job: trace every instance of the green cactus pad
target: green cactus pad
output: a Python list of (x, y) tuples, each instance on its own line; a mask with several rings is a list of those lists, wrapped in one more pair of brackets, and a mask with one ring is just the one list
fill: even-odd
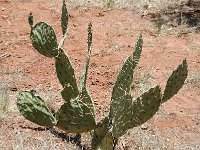
[(110, 118), (106, 117), (104, 119), (97, 124), (97, 128), (94, 130), (93, 134), (92, 143), (91, 141), (92, 150), (97, 150), (101, 144), (102, 142), (102, 141), (106, 135), (109, 129), (108, 130), (109, 123), (109, 119)]
[[(92, 24), (93, 23), (89, 22), (88, 27), (88, 49), (92, 49), (91, 48), (92, 42)], [(90, 50), (88, 50), (88, 51), (89, 51)]]
[(31, 11), (28, 18), (29, 25), (32, 27), (33, 25), (33, 16)]
[(113, 135), (116, 139), (117, 138), (125, 134), (127, 130), (142, 124), (149, 120), (149, 119), (153, 117), (153, 116), (158, 110), (161, 103), (161, 91), (159, 86), (154, 87), (156, 88), (152, 88), (148, 91), (143, 94), (134, 101), (133, 101), (131, 105), (130, 104), (130, 99), (124, 101), (124, 105), (123, 103), (124, 108), (119, 108), (121, 109), (120, 113), (122, 114), (120, 116), (119, 112), (113, 120), (113, 125), (114, 123), (113, 130)]
[(90, 108), (91, 112), (91, 113), (95, 119), (95, 108), (91, 97), (87, 89), (84, 87), (81, 91), (79, 95), (81, 101), (84, 103)]
[(181, 64), (177, 67), (177, 69), (173, 71), (173, 72), (170, 76), (167, 82), (166, 89), (165, 87), (164, 93), (162, 98), (162, 102), (165, 102), (175, 95), (182, 87), (184, 83), (186, 78), (187, 78), (188, 72), (187, 67), (187, 63), (186, 59), (184, 60), (183, 60)]
[(74, 98), (76, 98), (78, 93), (76, 93), (73, 89), (73, 88), (69, 83), (68, 86), (67, 84), (61, 92), (61, 94), (65, 102), (66, 103), (70, 103), (70, 100)]
[(62, 92), (63, 99), (67, 102), (71, 99), (77, 97), (79, 93), (75, 77), (74, 70), (70, 62), (68, 57), (67, 56), (64, 52), (63, 49), (59, 49), (59, 53), (57, 57), (55, 58), (56, 60), (56, 70), (57, 76), (61, 84), (64, 88)]
[[(83, 88), (79, 95), (80, 100), (87, 105), (90, 109), (93, 116), (95, 117), (95, 114), (94, 105), (91, 99), (91, 97), (88, 92), (86, 88)], [(62, 91), (61, 93), (63, 98), (64, 98), (65, 102), (66, 103), (70, 103), (70, 100), (76, 97), (75, 96), (74, 94), (73, 96), (74, 92), (73, 90), (70, 85), (68, 88), (67, 85)]]
[(120, 108), (123, 104), (125, 100), (124, 97), (126, 97), (130, 92), (130, 87), (132, 83), (133, 79), (133, 71), (137, 65), (138, 62), (141, 54), (143, 42), (141, 34), (136, 44), (135, 51), (134, 50), (133, 56), (129, 56), (124, 63), (120, 72), (118, 75), (117, 79), (113, 88), (111, 102), (110, 118), (114, 118), (116, 114)]
[(80, 133), (89, 131), (95, 128), (96, 124), (95, 119), (92, 112), (94, 111), (92, 110), (91, 110), (90, 106), (89, 106), (82, 101), (82, 97), (80, 96), (79, 96), (76, 98), (71, 100), (70, 103), (66, 103), (63, 105), (61, 107), (58, 112), (57, 111), (56, 117), (58, 120), (58, 122), (56, 126), (65, 131), (71, 133)]
[(93, 101), (92, 103), (91, 96), (89, 94), (88, 90), (86, 88), (86, 83), (88, 70), (90, 58), (92, 45), (91, 46), (92, 42), (92, 25), (93, 24), (89, 23), (88, 28), (88, 49), (85, 63), (83, 69), (81, 78), (80, 83), (80, 96), (82, 97), (81, 99), (84, 103), (88, 105), (92, 111), (92, 113), (94, 116), (95, 118), (94, 106)]
[(30, 121), (42, 126), (46, 126), (50, 127), (54, 126), (57, 122), (53, 115), (47, 106), (46, 106), (44, 101), (32, 91), (24, 91), (20, 93), (17, 99), (17, 106), (20, 112), (24, 117)]
[(138, 63), (141, 55), (143, 44), (143, 42), (142, 35), (140, 34), (135, 46), (135, 50), (133, 54), (133, 60), (134, 58), (133, 65), (133, 70), (134, 70)]
[(32, 42), (33, 47), (41, 54), (47, 57), (54, 57), (58, 55), (58, 45), (56, 36), (54, 31), (52, 27), (44, 22), (39, 22), (33, 27), (32, 28), (30, 37)]
[(103, 139), (101, 143), (101, 147), (100, 145), (101, 149), (102, 150), (114, 150), (115, 148), (114, 140), (113, 136), (111, 132), (107, 132), (107, 133)]
[(61, 24), (63, 36), (67, 31), (68, 21), (68, 12), (66, 7), (65, 0), (63, 0), (62, 12), (61, 19)]
[(92, 46), (92, 25), (93, 24), (89, 23), (88, 28), (88, 48), (87, 55), (84, 67), (83, 68), (81, 79), (80, 84), (80, 90), (86, 86), (87, 75), (89, 64), (91, 52)]

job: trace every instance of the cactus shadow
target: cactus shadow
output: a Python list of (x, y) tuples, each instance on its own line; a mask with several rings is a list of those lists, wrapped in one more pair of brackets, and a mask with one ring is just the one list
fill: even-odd
[(74, 136), (70, 136), (65, 133), (57, 131), (53, 128), (49, 127), (45, 128), (46, 127), (34, 127), (24, 126), (20, 125), (19, 127), (23, 129), (27, 129), (37, 131), (43, 132), (44, 131), (48, 131), (55, 136), (55, 137), (60, 138), (63, 140), (61, 141), (66, 141), (71, 143), (75, 145), (81, 149), (82, 150), (89, 150), (89, 149), (86, 145), (82, 145), (81, 142), (81, 136), (82, 135), (78, 134)]
[(32, 127), (24, 126), (20, 125), (19, 127), (23, 129), (27, 129), (37, 131), (47, 131), (47, 129), (46, 128), (38, 127)]
[(70, 142), (75, 145), (77, 146), (82, 150), (86, 150), (90, 149), (85, 145), (82, 145), (81, 142), (81, 136), (80, 134), (76, 134), (74, 137), (70, 136), (65, 133), (57, 131), (56, 130), (52, 128), (48, 128), (48, 129), (50, 132), (51, 133), (58, 138), (60, 138), (64, 141)]

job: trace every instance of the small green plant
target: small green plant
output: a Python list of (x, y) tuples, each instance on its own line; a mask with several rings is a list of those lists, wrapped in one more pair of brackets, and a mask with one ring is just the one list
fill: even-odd
[(156, 19), (158, 20), (155, 20), (154, 24), (157, 30), (158, 35), (161, 31), (164, 24), (164, 20), (160, 18)]
[(41, 54), (47, 57), (54, 58), (57, 76), (63, 88), (61, 94), (65, 102), (56, 113), (52, 113), (43, 100), (33, 90), (20, 92), (20, 93), (17, 99), (17, 105), (20, 112), (25, 118), (39, 125), (49, 127), (57, 127), (63, 130), (67, 133), (73, 133), (80, 134), (84, 132), (91, 132), (92, 137), (91, 146), (91, 150), (96, 150), (100, 148), (103, 150), (111, 150), (115, 149), (119, 138), (125, 134), (128, 130), (137, 126), (141, 125), (153, 117), (158, 110), (161, 104), (165, 102), (175, 95), (183, 85), (188, 73), (186, 60), (183, 60), (176, 70), (173, 71), (168, 80), (164, 92), (161, 92), (161, 87), (157, 86), (150, 89), (137, 98), (133, 98), (130, 93), (132, 83), (134, 79), (133, 74), (141, 55), (143, 42), (141, 34), (137, 41), (134, 52), (124, 62), (115, 82), (112, 93), (110, 111), (108, 116), (98, 123), (96, 123), (94, 105), (86, 86), (87, 75), (92, 46), (92, 24), (89, 22), (88, 29), (88, 49), (85, 64), (83, 68), (80, 84), (77, 84), (73, 68), (68, 57), (65, 53), (62, 47), (67, 35), (68, 15), (65, 3), (65, 1), (63, 1), (61, 26), (62, 28), (63, 37), (60, 43), (58, 44), (56, 36), (52, 27), (44, 22), (40, 22), (34, 25), (32, 14), (29, 17), (29, 23), (31, 27), (31, 32), (30, 36), (33, 47)]
[(114, 0), (106, 0), (106, 4), (108, 9), (112, 9), (110, 8), (113, 7), (114, 3)]

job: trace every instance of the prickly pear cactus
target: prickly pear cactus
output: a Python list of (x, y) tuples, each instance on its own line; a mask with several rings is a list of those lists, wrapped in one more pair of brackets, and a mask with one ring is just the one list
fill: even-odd
[(91, 110), (94, 117), (95, 117), (95, 110), (94, 105), (89, 92), (86, 87), (86, 83), (88, 71), (89, 63), (91, 54), (92, 44), (92, 26), (91, 21), (88, 25), (88, 49), (86, 58), (85, 63), (82, 70), (82, 75), (81, 77), (79, 89), (80, 89), (80, 94), (82, 98), (82, 101), (89, 106)]
[(159, 86), (150, 89), (137, 98), (133, 98), (130, 93), (130, 87), (134, 79), (133, 72), (139, 60), (141, 54), (142, 48), (142, 36), (140, 35), (135, 48), (135, 51), (132, 56), (129, 56), (124, 63), (117, 77), (117, 79), (113, 88), (111, 100), (110, 112), (108, 117), (106, 121), (103, 120), (102, 122), (98, 124), (100, 127), (95, 129), (94, 132), (92, 142), (91, 144), (93, 149), (95, 150), (99, 148), (103, 150), (111, 150), (115, 149), (118, 139), (126, 133), (130, 129), (140, 125), (152, 118), (159, 109), (160, 105), (175, 95), (183, 85), (188, 73), (186, 60), (184, 60), (172, 74), (169, 78), (163, 95)]
[(167, 82), (167, 84), (162, 98), (162, 102), (165, 102), (174, 96), (182, 87), (186, 78), (187, 78), (188, 73), (187, 68), (187, 64), (186, 59), (184, 59), (181, 64), (177, 67), (177, 69), (173, 71), (173, 72), (170, 76)]
[(20, 93), (17, 99), (17, 106), (20, 112), (24, 117), (30, 121), (31, 121), (39, 125), (44, 126), (51, 127), (55, 125), (56, 125), (57, 121), (49, 109), (46, 105), (44, 101), (39, 96), (38, 97), (34, 91), (24, 91)]
[(92, 26), (91, 21), (88, 26), (88, 49), (86, 59), (85, 64), (83, 68), (81, 79), (80, 84), (80, 90), (82, 90), (85, 86), (86, 88), (86, 83), (87, 75), (89, 64), (91, 54), (92, 44)]
[(67, 32), (68, 20), (68, 12), (66, 7), (65, 0), (63, 0), (62, 13), (61, 18), (61, 22), (62, 32), (64, 36), (66, 32)]
[[(114, 86), (113, 89), (111, 101), (110, 112), (109, 117), (111, 121), (112, 125), (112, 134), (115, 139), (117, 139), (121, 136), (125, 134), (127, 130), (142, 124), (151, 118), (157, 111), (160, 105), (161, 101), (161, 92), (159, 87), (158, 86), (154, 88), (151, 89), (139, 97), (134, 101), (131, 99), (133, 99), (131, 95), (130, 94), (130, 87), (132, 83), (133, 79), (133, 72), (139, 60), (141, 54), (142, 48), (143, 43), (142, 36), (140, 35), (136, 44), (134, 53), (126, 59), (118, 76)], [(109, 135), (111, 134), (106, 133)]]
[(95, 128), (96, 124), (95, 119), (93, 115), (93, 111), (88, 105), (83, 102), (82, 103), (82, 98), (78, 96), (77, 98), (70, 101), (70, 104), (67, 104), (67, 103), (61, 106), (60, 110), (57, 112), (56, 117), (58, 120), (58, 122), (56, 126), (62, 129), (68, 133), (81, 133), (85, 132), (90, 131)]
[(144, 123), (153, 117), (153, 116), (158, 110), (161, 103), (161, 91), (158, 85), (154, 88), (152, 88), (146, 92), (136, 99), (137, 100), (132, 101), (131, 96), (126, 99), (124, 99), (124, 104), (120, 104), (122, 105), (122, 110), (125, 112), (117, 112), (116, 116), (113, 119), (113, 136), (116, 138), (118, 138), (122, 136), (126, 133), (127, 130), (140, 125)]
[(130, 87), (132, 83), (133, 79), (133, 72), (139, 60), (141, 54), (143, 42), (142, 37), (142, 35), (140, 35), (136, 44), (135, 50), (133, 54), (134, 55), (129, 56), (124, 63), (115, 83), (113, 89), (112, 93), (111, 102), (110, 117), (113, 118), (114, 118), (118, 111), (118, 113), (120, 113), (119, 111), (123, 112), (123, 109), (120, 108), (124, 102), (124, 100), (130, 92)]
[(96, 128), (92, 134), (93, 138), (92, 137), (91, 147), (92, 145), (92, 150), (97, 150), (100, 145), (102, 142), (104, 138), (109, 130), (109, 121), (110, 121), (108, 117), (106, 117), (98, 123), (96, 127)]
[[(86, 88), (86, 83), (88, 68), (91, 53), (92, 35), (92, 25), (93, 24), (89, 23), (88, 28), (88, 50), (85, 64), (83, 68), (83, 71), (80, 83), (80, 90), (79, 95), (75, 98), (72, 97), (71, 100), (63, 105), (60, 109), (56, 115), (58, 120), (57, 127), (61, 128), (67, 132), (80, 133), (90, 131), (95, 128), (96, 125), (95, 116), (94, 106), (88, 91)], [(74, 89), (71, 89), (70, 93), (73, 93)], [(65, 94), (63, 93), (62, 93), (63, 97), (68, 97), (63, 95)]]
[(31, 11), (28, 18), (29, 25), (31, 26), (32, 29), (33, 23), (33, 16)]
[(102, 141), (100, 147), (102, 150), (114, 150), (115, 148), (115, 142), (113, 137), (112, 132), (110, 132), (108, 131)]
[(86, 85), (87, 75), (89, 62), (91, 53), (92, 43), (92, 25), (93, 24), (89, 23), (88, 28), (88, 52), (81, 79), (80, 87), (78, 88), (75, 76), (74, 70), (69, 59), (67, 55), (62, 47), (67, 35), (68, 15), (66, 6), (64, 0), (63, 1), (62, 13), (61, 20), (61, 24), (63, 36), (59, 45), (57, 42), (56, 36), (52, 27), (44, 22), (40, 22), (33, 26), (33, 17), (31, 13), (28, 19), (31, 26), (31, 41), (35, 49), (41, 54), (47, 57), (54, 57), (57, 76), (63, 88), (61, 94), (65, 102), (56, 114), (56, 119), (45, 104), (43, 100), (38, 96), (30, 92), (25, 91), (20, 94), (17, 100), (17, 104), (20, 111), (23, 116), (27, 119), (39, 125), (46, 126), (56, 126), (66, 131), (66, 132), (79, 133), (86, 132), (87, 130), (91, 130), (95, 128), (96, 124), (95, 117), (95, 112), (93, 103), (88, 90), (87, 91)]
[(57, 76), (60, 82), (63, 87), (64, 88), (62, 92), (62, 96), (65, 101), (66, 102), (70, 101), (69, 100), (78, 96), (79, 92), (75, 77), (74, 70), (70, 62), (70, 61), (67, 56), (64, 52), (62, 48), (61, 50), (60, 48), (59, 53), (57, 57), (55, 57), (56, 70)]
[(55, 60), (55, 64), (57, 76), (63, 88), (61, 94), (64, 100), (64, 103), (57, 112), (53, 115), (42, 99), (32, 91), (24, 91), (20, 93), (17, 99), (17, 105), (20, 112), (25, 118), (39, 125), (51, 127), (55, 126), (63, 130), (67, 133), (81, 133), (91, 131), (92, 139), (91, 146), (92, 150), (102, 149), (103, 150), (114, 150), (117, 144), (119, 138), (125, 134), (130, 129), (140, 125), (151, 119), (158, 110), (161, 104), (174, 96), (180, 89), (183, 85), (188, 73), (187, 64), (186, 59), (181, 63), (176, 70), (173, 71), (167, 82), (166, 87), (162, 95), (160, 86), (156, 86), (143, 93), (139, 97), (135, 98), (131, 96), (131, 85), (134, 79), (133, 73), (140, 59), (143, 44), (142, 35), (140, 35), (135, 46), (134, 52), (124, 62), (115, 82), (112, 93), (111, 100), (110, 111), (107, 117), (106, 117), (100, 122), (96, 124), (94, 105), (88, 89), (87, 89), (86, 85), (88, 70), (92, 46), (92, 24), (89, 22), (88, 29), (88, 47), (87, 54), (80, 81), (79, 86), (76, 81), (74, 70), (68, 57), (64, 50), (63, 46), (64, 42), (67, 37), (68, 18), (68, 14), (65, 2), (65, 0), (63, 0), (62, 13), (61, 18), (62, 38), (58, 45), (55, 33), (52, 27), (44, 22), (40, 22), (35, 25), (34, 26), (32, 12), (28, 19), (31, 29), (31, 41), (34, 48), (41, 54), (47, 57), (53, 57)]
[(41, 54), (47, 57), (54, 57), (58, 55), (58, 48), (57, 50), (58, 45), (56, 36), (54, 31), (52, 27), (46, 23), (44, 22), (39, 22), (31, 29), (31, 33), (30, 37), (32, 42), (33, 47)]

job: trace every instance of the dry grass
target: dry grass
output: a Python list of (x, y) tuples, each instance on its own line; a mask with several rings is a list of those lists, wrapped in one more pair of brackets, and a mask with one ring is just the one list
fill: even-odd
[(170, 10), (168, 9), (173, 9), (178, 7), (180, 5), (180, 1), (178, 0), (142, 0), (102, 0), (92, 0), (94, 1), (88, 0), (71, 0), (72, 4), (73, 4), (76, 6), (96, 6), (101, 7), (105, 6), (121, 8), (125, 8), (131, 10), (136, 10), (141, 11), (146, 9), (150, 9), (150, 8), (160, 12), (164, 12)]
[[(134, 149), (132, 148), (139, 150), (152, 150), (156, 149), (161, 150), (174, 150), (175, 148), (173, 144), (167, 139), (161, 136), (162, 134), (161, 132), (155, 129), (151, 131), (147, 128), (149, 128), (146, 122), (146, 127), (140, 128), (135, 128), (128, 132), (127, 136), (122, 137), (120, 142), (119, 143), (119, 147), (123, 147), (124, 148), (119, 148), (119, 150), (128, 149)], [(133, 138), (130, 138), (131, 137)]]
[(12, 117), (12, 120), (7, 119), (7, 121), (2, 124), (1, 123), (0, 144), (0, 149), (9, 150), (11, 149), (16, 150), (34, 150), (32, 149), (39, 150), (39, 149), (46, 150), (57, 150), (61, 149), (65, 150), (69, 149), (72, 150), (76, 150), (77, 148), (76, 144), (71, 144), (70, 142), (63, 140), (55, 135), (51, 133), (51, 131), (42, 127), (39, 127), (31, 123), (27, 122), (26, 125), (18, 126), (17, 123), (24, 122), (22, 117), (17, 116), (13, 116), (13, 113), (9, 115)]
[(107, 8), (107, 10), (109, 10), (113, 8), (117, 8), (124, 9), (133, 10), (138, 13), (142, 16), (148, 16), (152, 17), (155, 22), (155, 28), (160, 35), (162, 33), (167, 34), (174, 34), (178, 36), (189, 33), (193, 31), (198, 30), (199, 27), (191, 26), (187, 23), (191, 20), (184, 16), (180, 15), (179, 15), (182, 10), (183, 5), (187, 1), (181, 0), (130, 0), (106, 0), (102, 1), (98, 0), (91, 1), (81, 0), (73, 0), (71, 1), (73, 6), (89, 7), (93, 7), (95, 6)]
[(150, 68), (148, 68), (144, 70), (141, 68), (136, 69), (133, 76), (134, 76), (134, 78), (133, 82), (131, 86), (132, 92), (133, 95), (137, 97), (138, 96), (140, 95), (151, 88), (152, 87), (152, 83), (151, 82), (153, 78), (154, 74), (154, 73), (156, 69), (153, 69), (149, 67)]
[(187, 80), (187, 84), (189, 84), (198, 89), (200, 95), (200, 74), (194, 73), (190, 75)]
[(8, 112), (9, 102), (8, 94), (8, 90), (7, 87), (2, 87), (2, 85), (0, 85), (0, 122), (3, 121), (3, 120), (6, 116)]

